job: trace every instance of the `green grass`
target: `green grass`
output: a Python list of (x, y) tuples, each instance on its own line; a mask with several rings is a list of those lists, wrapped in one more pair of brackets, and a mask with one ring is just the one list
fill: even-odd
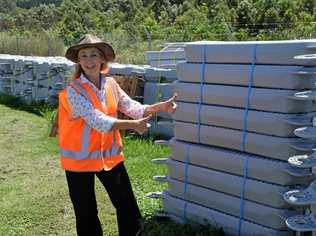
[[(49, 126), (48, 117), (51, 117), (53, 109), (43, 108), (27, 105), (13, 105), (4, 99), (0, 97), (0, 189), (0, 235), (75, 235), (75, 223), (73, 209), (68, 195), (68, 191), (64, 173), (60, 167), (57, 141), (47, 137)], [(167, 220), (162, 222), (154, 217), (155, 212), (161, 208), (161, 201), (146, 198), (145, 194), (152, 191), (160, 191), (168, 187), (152, 181), (152, 176), (166, 173), (166, 166), (161, 165), (157, 166), (151, 163), (151, 158), (164, 157), (170, 154), (169, 148), (153, 145), (151, 139), (139, 138), (128, 136), (124, 139), (124, 151), (126, 158), (126, 166), (131, 179), (134, 191), (144, 218), (147, 235), (159, 236), (186, 235), (217, 235), (208, 227), (196, 226), (189, 224), (184, 226), (175, 224)], [(100, 183), (96, 180), (96, 191), (100, 218), (105, 235), (117, 235), (117, 229), (115, 211), (105, 191)]]

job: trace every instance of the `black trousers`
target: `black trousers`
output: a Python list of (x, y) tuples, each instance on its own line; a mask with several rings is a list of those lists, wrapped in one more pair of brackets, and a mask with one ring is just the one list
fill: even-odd
[(66, 171), (66, 176), (71, 200), (73, 204), (76, 220), (76, 227), (78, 236), (98, 236), (103, 234), (100, 222), (98, 216), (97, 203), (96, 203), (94, 179), (96, 175), (107, 191), (112, 203), (116, 209), (119, 234), (121, 236), (132, 236), (139, 235), (142, 227), (141, 216), (136, 200), (133, 193), (130, 181), (123, 162), (112, 169), (113, 170), (107, 171), (103, 170), (99, 172), (76, 172)]

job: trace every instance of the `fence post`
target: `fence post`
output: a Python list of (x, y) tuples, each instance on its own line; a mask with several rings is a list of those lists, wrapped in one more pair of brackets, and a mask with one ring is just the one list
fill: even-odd
[(49, 36), (47, 33), (47, 37), (48, 49), (48, 56), (51, 56), (51, 41)]
[(151, 50), (151, 35), (149, 31), (145, 25), (144, 28), (147, 38), (148, 42), (148, 50)]
[(17, 53), (15, 54), (19, 55), (19, 47), (18, 36), (16, 33), (16, 51)]

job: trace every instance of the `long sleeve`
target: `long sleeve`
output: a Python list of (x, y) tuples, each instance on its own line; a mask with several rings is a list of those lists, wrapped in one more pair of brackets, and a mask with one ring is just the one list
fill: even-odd
[(117, 119), (106, 115), (102, 112), (97, 109), (95, 109), (89, 101), (81, 95), (76, 92), (71, 86), (67, 87), (67, 93), (68, 99), (72, 106), (73, 114), (72, 114), (74, 118), (81, 117), (82, 117), (87, 124), (91, 127), (101, 132), (109, 132), (113, 125), (116, 120)]
[(143, 105), (137, 101), (136, 101), (132, 99), (118, 86), (119, 88), (119, 95), (118, 110), (128, 116), (134, 119), (139, 119), (143, 117), (145, 109), (146, 109), (146, 105)]

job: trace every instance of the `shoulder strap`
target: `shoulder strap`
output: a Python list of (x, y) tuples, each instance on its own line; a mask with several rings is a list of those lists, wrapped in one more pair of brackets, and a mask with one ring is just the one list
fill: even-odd
[[(77, 93), (83, 96), (90, 101), (90, 99), (86, 92), (85, 91), (82, 87), (80, 83), (81, 82), (75, 81), (77, 80), (72, 80), (69, 84)], [(49, 137), (56, 137), (58, 134), (58, 119), (59, 113), (57, 108), (57, 111), (55, 115), (52, 120), (52, 122), (51, 129), (49, 133)]]
[(85, 90), (82, 86), (80, 82), (76, 79), (74, 80), (73, 80), (69, 83), (69, 87), (70, 85), (76, 92), (84, 97), (89, 101), (91, 102), (90, 98)]
[(119, 90), (118, 92), (119, 87), (118, 89), (119, 86), (113, 77), (106, 77), (106, 83), (108, 83), (111, 88), (112, 92), (113, 90), (113, 95), (115, 99), (116, 104), (118, 104), (119, 98)]

